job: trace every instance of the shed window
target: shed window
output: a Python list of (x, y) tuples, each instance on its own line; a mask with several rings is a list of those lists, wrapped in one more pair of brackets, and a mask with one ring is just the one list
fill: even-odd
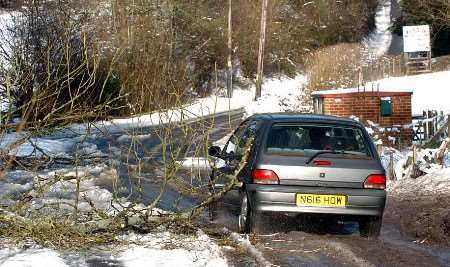
[(382, 97), (380, 100), (380, 108), (381, 116), (391, 116), (392, 114), (392, 101), (391, 97)]

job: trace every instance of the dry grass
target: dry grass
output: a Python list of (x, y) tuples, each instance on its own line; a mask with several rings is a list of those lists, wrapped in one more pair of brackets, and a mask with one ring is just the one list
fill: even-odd
[(395, 76), (401, 76), (405, 73), (402, 64), (401, 56), (395, 57), (385, 56), (372, 60), (364, 53), (364, 49), (359, 44), (347, 43), (337, 45), (317, 50), (308, 56), (306, 63), (306, 71), (309, 78), (307, 88), (311, 91), (341, 88), (352, 88), (360, 86), (369, 81), (375, 81), (383, 78)]
[(112, 227), (106, 231), (86, 231), (79, 225), (70, 220), (62, 221), (50, 219), (24, 220), (20, 218), (2, 215), (0, 213), (0, 236), (16, 244), (26, 243), (31, 242), (41, 246), (55, 248), (63, 248), (80, 249), (92, 247), (94, 245), (106, 244), (115, 241), (115, 235), (119, 229)]
[(317, 50), (308, 57), (306, 61), (306, 66), (307, 74), (309, 78), (307, 88), (311, 91), (322, 90), (334, 88), (351, 87), (357, 86), (358, 80), (359, 68), (361, 60), (361, 50), (359, 45), (346, 43)]
[(445, 71), (450, 70), (450, 56), (443, 56), (435, 58), (434, 57), (432, 64), (432, 71), (434, 72)]

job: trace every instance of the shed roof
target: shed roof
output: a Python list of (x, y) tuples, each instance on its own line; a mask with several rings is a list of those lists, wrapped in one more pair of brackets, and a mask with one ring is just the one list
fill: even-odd
[(369, 88), (365, 87), (367, 88), (348, 88), (336, 89), (317, 91), (312, 92), (312, 96), (319, 95), (340, 95), (345, 94), (364, 93), (379, 93), (377, 92), (384, 93), (408, 93), (412, 94), (413, 90), (409, 89), (389, 88)]

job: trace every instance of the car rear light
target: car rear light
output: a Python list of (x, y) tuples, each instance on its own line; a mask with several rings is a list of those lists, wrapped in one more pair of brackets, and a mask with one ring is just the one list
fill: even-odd
[(274, 171), (270, 170), (258, 169), (254, 169), (252, 172), (252, 174), (253, 182), (257, 184), (279, 184), (279, 179), (277, 175)]
[(366, 179), (364, 183), (364, 188), (377, 189), (385, 189), (386, 187), (386, 176), (384, 175), (379, 174), (375, 174), (373, 175), (369, 175)]
[(314, 160), (313, 163), (316, 166), (331, 166), (332, 164), (332, 162), (331, 161), (323, 160)]

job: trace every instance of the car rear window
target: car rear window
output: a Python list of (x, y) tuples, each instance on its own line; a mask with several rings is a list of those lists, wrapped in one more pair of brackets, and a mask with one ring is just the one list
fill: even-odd
[(343, 151), (348, 155), (338, 155), (346, 157), (354, 155), (354, 156), (372, 158), (367, 141), (360, 128), (345, 126), (313, 125), (291, 124), (274, 124), (271, 128), (266, 141), (266, 153), (299, 154), (306, 156), (312, 155), (318, 151), (326, 150)]

